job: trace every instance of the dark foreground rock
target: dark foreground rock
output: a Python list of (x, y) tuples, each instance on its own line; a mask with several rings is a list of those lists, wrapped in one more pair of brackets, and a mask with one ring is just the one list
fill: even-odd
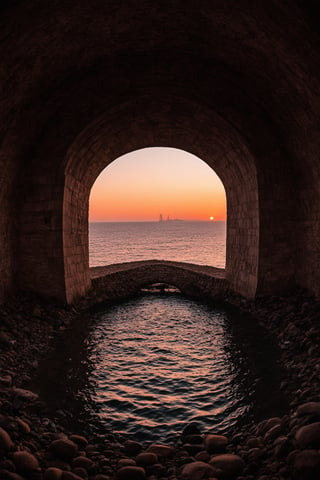
[(291, 399), (290, 407), (285, 415), (266, 419), (258, 424), (245, 425), (226, 436), (216, 432), (203, 432), (195, 423), (186, 426), (177, 445), (146, 445), (106, 432), (104, 440), (98, 440), (88, 431), (74, 431), (62, 421), (63, 415), (52, 418), (37, 393), (30, 390), (28, 384), (41, 360), (52, 346), (58, 332), (64, 329), (76, 318), (77, 312), (76, 308), (63, 308), (25, 297), (17, 299), (0, 310), (0, 480), (144, 480), (171, 479), (200, 480), (208, 478), (222, 480), (318, 480), (320, 468), (320, 303), (300, 292), (289, 297), (261, 299), (251, 303), (232, 296), (227, 299), (252, 316), (253, 321), (259, 321), (273, 337), (277, 339), (282, 352), (281, 360), (286, 372), (281, 388)]

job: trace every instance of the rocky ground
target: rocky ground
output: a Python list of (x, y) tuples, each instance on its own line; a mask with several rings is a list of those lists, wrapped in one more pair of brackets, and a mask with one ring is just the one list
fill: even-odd
[(262, 298), (251, 302), (229, 295), (225, 300), (235, 305), (261, 323), (277, 339), (282, 352), (282, 362), (287, 374), (280, 387), (291, 399), (290, 409), (284, 416), (265, 419), (262, 423), (246, 425), (226, 438), (218, 433), (201, 432), (196, 424), (186, 425), (178, 445), (145, 445), (118, 437), (111, 432), (107, 432), (103, 441), (98, 442), (88, 433), (73, 431), (66, 424), (62, 410), (53, 417), (37, 394), (25, 388), (41, 361), (53, 344), (57, 333), (67, 327), (88, 304), (63, 308), (29, 296), (21, 296), (0, 309), (0, 480), (146, 480), (168, 479), (199, 480), (208, 478), (222, 480), (319, 480), (320, 473), (320, 302), (300, 291), (285, 297)]

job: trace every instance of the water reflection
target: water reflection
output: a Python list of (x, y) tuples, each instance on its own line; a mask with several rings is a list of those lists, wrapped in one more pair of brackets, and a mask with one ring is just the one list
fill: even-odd
[(231, 310), (223, 309), (176, 295), (147, 295), (105, 309), (83, 318), (60, 336), (54, 355), (43, 362), (37, 384), (37, 388), (53, 410), (62, 409), (69, 412), (73, 422), (82, 422), (99, 435), (109, 428), (122, 433), (128, 433), (138, 440), (172, 441), (187, 422), (197, 421), (207, 430), (226, 433), (239, 422), (247, 421), (252, 416), (258, 419), (271, 414), (279, 414), (286, 403), (279, 391), (281, 372), (277, 363), (278, 351), (266, 335), (264, 330), (248, 319)]

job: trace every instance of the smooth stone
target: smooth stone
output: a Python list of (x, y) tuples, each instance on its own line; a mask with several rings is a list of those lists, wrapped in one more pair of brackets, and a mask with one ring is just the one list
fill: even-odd
[(75, 443), (68, 439), (57, 439), (52, 442), (50, 446), (50, 449), (53, 454), (59, 458), (63, 459), (64, 460), (69, 460), (76, 456), (78, 452), (78, 447)]
[(219, 473), (219, 479), (221, 471), (223, 479), (232, 480), (236, 478), (241, 474), (244, 468), (244, 462), (240, 456), (232, 454), (223, 454), (215, 456), (210, 460), (209, 464), (216, 469), (216, 473)]
[(297, 431), (295, 435), (295, 439), (299, 447), (303, 448), (310, 447), (320, 447), (320, 422), (316, 422), (311, 424), (300, 427)]
[(293, 461), (292, 468), (293, 478), (296, 480), (319, 480), (320, 464), (320, 454), (315, 450), (306, 450), (301, 452), (300, 452), (295, 456)]
[(173, 456), (175, 449), (172, 447), (160, 444), (153, 444), (149, 446), (146, 451), (152, 453), (154, 453), (159, 456), (167, 458), (168, 457)]
[(118, 470), (116, 475), (118, 480), (145, 480), (146, 478), (146, 474), (144, 468), (137, 466), (127, 466), (123, 467)]
[(50, 467), (46, 469), (44, 475), (44, 480), (61, 480), (62, 476), (63, 470), (54, 467)]
[(158, 457), (155, 453), (149, 452), (145, 452), (138, 454), (135, 459), (138, 466), (150, 466), (155, 464), (158, 463)]
[(14, 448), (14, 444), (10, 436), (7, 431), (0, 427), (0, 449), (6, 450), (8, 451), (13, 449)]
[(192, 462), (185, 465), (182, 470), (181, 474), (181, 478), (185, 480), (201, 480), (205, 478), (210, 478), (214, 477), (214, 473), (215, 473), (214, 469), (207, 463), (199, 461), (195, 461), (197, 462)]
[(280, 434), (282, 430), (281, 426), (282, 425), (279, 424), (275, 425), (266, 432), (264, 436), (264, 439), (266, 442), (270, 442), (275, 440)]
[(319, 415), (320, 417), (320, 402), (309, 402), (302, 405), (301, 405), (297, 408), (297, 412), (296, 412), (298, 416), (315, 415)]
[(80, 457), (77, 457), (72, 460), (72, 466), (75, 468), (80, 467), (85, 469), (88, 470), (94, 465), (94, 462), (90, 459), (86, 457), (82, 456), (78, 456)]
[(208, 462), (210, 460), (211, 456), (207, 451), (200, 451), (202, 452), (198, 452), (195, 456), (195, 460), (204, 462)]
[(84, 449), (88, 444), (88, 440), (84, 437), (80, 435), (73, 434), (68, 438), (80, 447), (78, 448)]
[(19, 451), (12, 454), (12, 460), (16, 468), (19, 473), (29, 473), (34, 471), (38, 469), (39, 467), (39, 463), (36, 457), (30, 453), (26, 451)]
[(225, 451), (225, 449), (228, 443), (228, 438), (226, 437), (227, 436), (210, 434), (205, 437), (204, 444), (206, 450), (210, 453), (219, 453)]

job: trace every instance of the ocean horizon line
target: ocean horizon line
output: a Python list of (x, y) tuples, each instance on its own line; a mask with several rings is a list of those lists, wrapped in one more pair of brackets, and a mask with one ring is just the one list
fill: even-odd
[(177, 223), (181, 222), (186, 223), (190, 222), (195, 223), (195, 222), (200, 223), (211, 223), (226, 222), (226, 220), (210, 220), (184, 219), (172, 219), (168, 220), (164, 219), (163, 221), (155, 220), (89, 220), (89, 223), (172, 223)]

